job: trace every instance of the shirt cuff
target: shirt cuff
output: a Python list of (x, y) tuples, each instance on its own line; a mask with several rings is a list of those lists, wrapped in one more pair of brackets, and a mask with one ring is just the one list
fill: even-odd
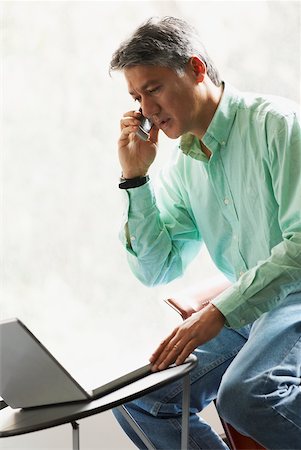
[(211, 301), (211, 302), (224, 316), (226, 320), (225, 326), (236, 329), (245, 326), (249, 322), (247, 318), (243, 312), (244, 310), (241, 305), (238, 306), (241, 299), (241, 295), (237, 288), (233, 285), (225, 290), (225, 291)]

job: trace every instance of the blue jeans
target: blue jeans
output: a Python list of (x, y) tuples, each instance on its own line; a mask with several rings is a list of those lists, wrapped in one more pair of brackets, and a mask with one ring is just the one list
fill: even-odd
[[(301, 450), (301, 292), (289, 296), (278, 307), (264, 314), (251, 325), (236, 331), (225, 327), (216, 338), (196, 349), (194, 353), (198, 359), (198, 365), (191, 373), (190, 436), (188, 449), (229, 449), (208, 424), (196, 414), (216, 398), (220, 416), (242, 433), (252, 437), (266, 448), (276, 450)], [(176, 450), (180, 448), (181, 436), (181, 411), (182, 381), (180, 380), (125, 405), (125, 406), (158, 450)], [(117, 410), (112, 411), (122, 427), (138, 448), (142, 449), (146, 448)]]

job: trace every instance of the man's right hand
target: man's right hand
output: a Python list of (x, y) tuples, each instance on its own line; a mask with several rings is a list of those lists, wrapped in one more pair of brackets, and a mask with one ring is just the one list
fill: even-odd
[(118, 142), (119, 158), (122, 169), (122, 173), (123, 177), (128, 179), (145, 176), (147, 173), (150, 166), (153, 162), (156, 156), (158, 139), (158, 134), (159, 130), (154, 124), (150, 132), (150, 138), (147, 142), (142, 140), (135, 134), (139, 128), (141, 113), (136, 111), (130, 111), (125, 113), (120, 122), (121, 134)]

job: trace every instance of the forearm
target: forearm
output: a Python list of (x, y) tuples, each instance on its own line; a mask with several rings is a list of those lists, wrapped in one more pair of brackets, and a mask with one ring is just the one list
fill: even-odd
[(170, 297), (164, 301), (174, 308), (182, 317), (184, 319), (188, 318), (192, 314), (202, 309), (206, 306), (216, 297), (233, 284), (223, 275), (219, 273), (219, 275), (201, 281), (192, 285), (185, 289), (170, 295)]
[[(128, 259), (131, 269), (140, 281), (149, 286), (168, 282), (181, 275), (187, 264), (195, 255), (199, 249), (199, 242), (187, 242), (181, 241), (177, 235), (177, 228), (176, 224), (169, 224), (164, 221), (164, 215), (157, 207), (155, 196), (150, 182), (143, 186), (130, 190), (125, 193), (127, 202), (125, 210), (123, 224), (120, 236), (121, 240), (128, 251)], [(169, 230), (171, 226), (173, 231)]]
[(284, 300), (286, 296), (301, 289), (301, 233), (296, 233), (293, 239), (288, 240), (286, 239), (277, 245), (272, 251), (271, 255), (267, 260), (259, 262), (257, 265), (241, 276), (241, 278), (228, 289), (217, 297), (213, 301), (217, 308), (223, 313), (226, 318), (228, 325), (234, 328), (238, 328), (257, 319), (265, 312), (268, 311)]

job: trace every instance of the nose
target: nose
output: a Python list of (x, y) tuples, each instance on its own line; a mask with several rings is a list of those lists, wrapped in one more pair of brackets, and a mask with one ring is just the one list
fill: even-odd
[(140, 101), (140, 105), (142, 110), (142, 114), (146, 117), (151, 119), (154, 116), (158, 115), (158, 114), (160, 111), (160, 107), (156, 101), (154, 101), (154, 99), (144, 96), (146, 97), (142, 97)]

